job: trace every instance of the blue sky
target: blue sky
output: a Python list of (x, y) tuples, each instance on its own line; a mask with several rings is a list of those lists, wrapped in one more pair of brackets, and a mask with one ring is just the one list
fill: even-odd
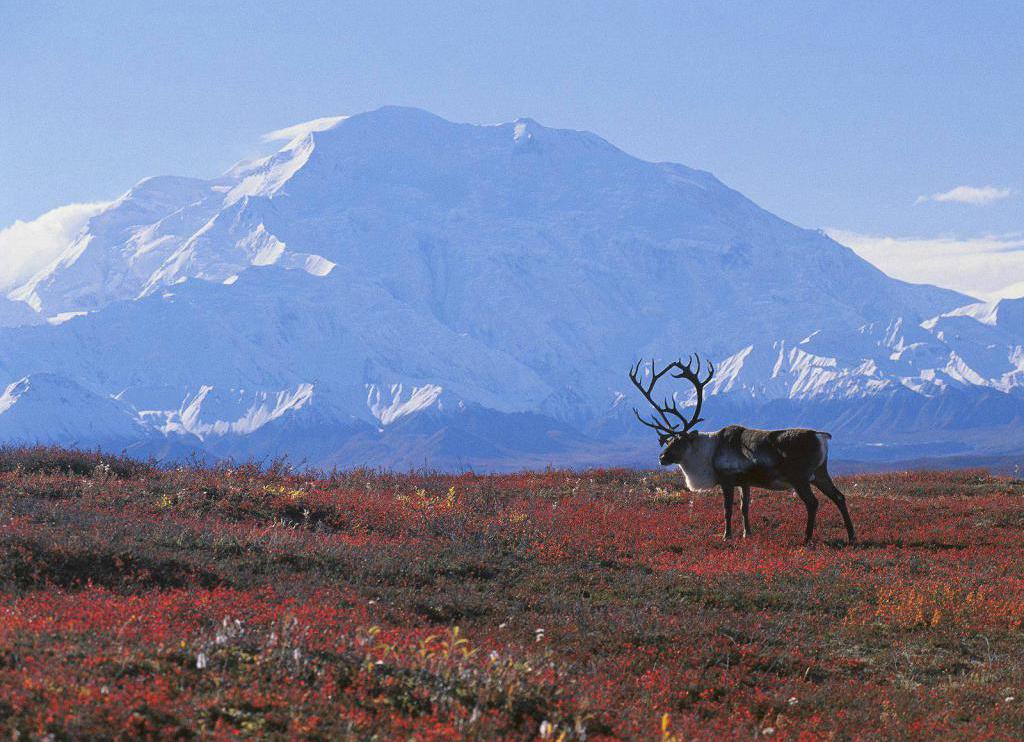
[(966, 239), (988, 236), (1011, 241), (1024, 229), (1024, 42), (1024, 2), (692, 3), (402, 3), (120, 2), (30, 3), (0, 1), (0, 227), (63, 204), (113, 198), (145, 175), (214, 175), (256, 152), (263, 133), (305, 120), (395, 104), (420, 106), (452, 120), (491, 124), (527, 115), (547, 125), (593, 130), (634, 155), (707, 169), (766, 208), (802, 226), (838, 229), (854, 236)]

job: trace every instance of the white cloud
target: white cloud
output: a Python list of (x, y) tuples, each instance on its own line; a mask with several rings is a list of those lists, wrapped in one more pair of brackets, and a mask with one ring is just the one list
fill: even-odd
[(1012, 193), (1011, 189), (992, 186), (976, 187), (963, 185), (945, 192), (920, 196), (914, 201), (917, 205), (928, 202), (951, 202), (975, 205), (984, 205), (1010, 197)]
[(845, 245), (892, 277), (915, 283), (926, 283), (948, 288), (986, 300), (1024, 297), (1024, 234), (995, 235), (966, 239), (948, 237), (926, 238), (908, 238), (868, 235), (836, 229), (827, 229), (828, 236)]
[(264, 142), (272, 142), (284, 140), (293, 140), (304, 136), (312, 132), (322, 131), (331, 128), (341, 121), (347, 118), (346, 116), (338, 116), (334, 117), (325, 117), (283, 128), (265, 134), (262, 138)]
[(0, 296), (28, 280), (34, 274), (58, 257), (69, 245), (90, 219), (108, 206), (108, 202), (72, 204), (54, 209), (31, 221), (17, 221), (0, 231)]

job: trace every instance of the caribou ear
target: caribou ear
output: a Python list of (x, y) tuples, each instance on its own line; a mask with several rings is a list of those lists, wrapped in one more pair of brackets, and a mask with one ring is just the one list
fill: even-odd
[(698, 438), (700, 434), (699, 431), (694, 430), (690, 431), (686, 434), (690, 443), (695, 442)]

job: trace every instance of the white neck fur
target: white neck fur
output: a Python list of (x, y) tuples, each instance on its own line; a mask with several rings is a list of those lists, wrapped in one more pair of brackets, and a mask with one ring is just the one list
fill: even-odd
[(718, 482), (713, 466), (713, 459), (717, 442), (714, 434), (699, 433), (696, 439), (686, 448), (679, 466), (685, 478), (688, 489), (692, 491), (714, 488)]

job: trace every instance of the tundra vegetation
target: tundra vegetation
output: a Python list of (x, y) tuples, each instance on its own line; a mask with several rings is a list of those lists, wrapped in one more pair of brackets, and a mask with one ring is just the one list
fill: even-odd
[(0, 458), (0, 737), (30, 739), (232, 738), (240, 736), (322, 739), (687, 739), (696, 738), (848, 739), (1019, 738), (1024, 732), (1024, 482), (975, 471), (858, 476), (840, 481), (860, 528), (862, 545), (847, 548), (839, 514), (820, 518), (817, 545), (805, 547), (796, 496), (755, 494), (753, 539), (720, 541), (721, 493), (684, 493), (677, 474), (624, 471), (553, 471), (507, 475), (390, 474), (366, 471), (313, 475), (283, 465), (162, 469), (124, 459), (53, 449), (5, 449)]

